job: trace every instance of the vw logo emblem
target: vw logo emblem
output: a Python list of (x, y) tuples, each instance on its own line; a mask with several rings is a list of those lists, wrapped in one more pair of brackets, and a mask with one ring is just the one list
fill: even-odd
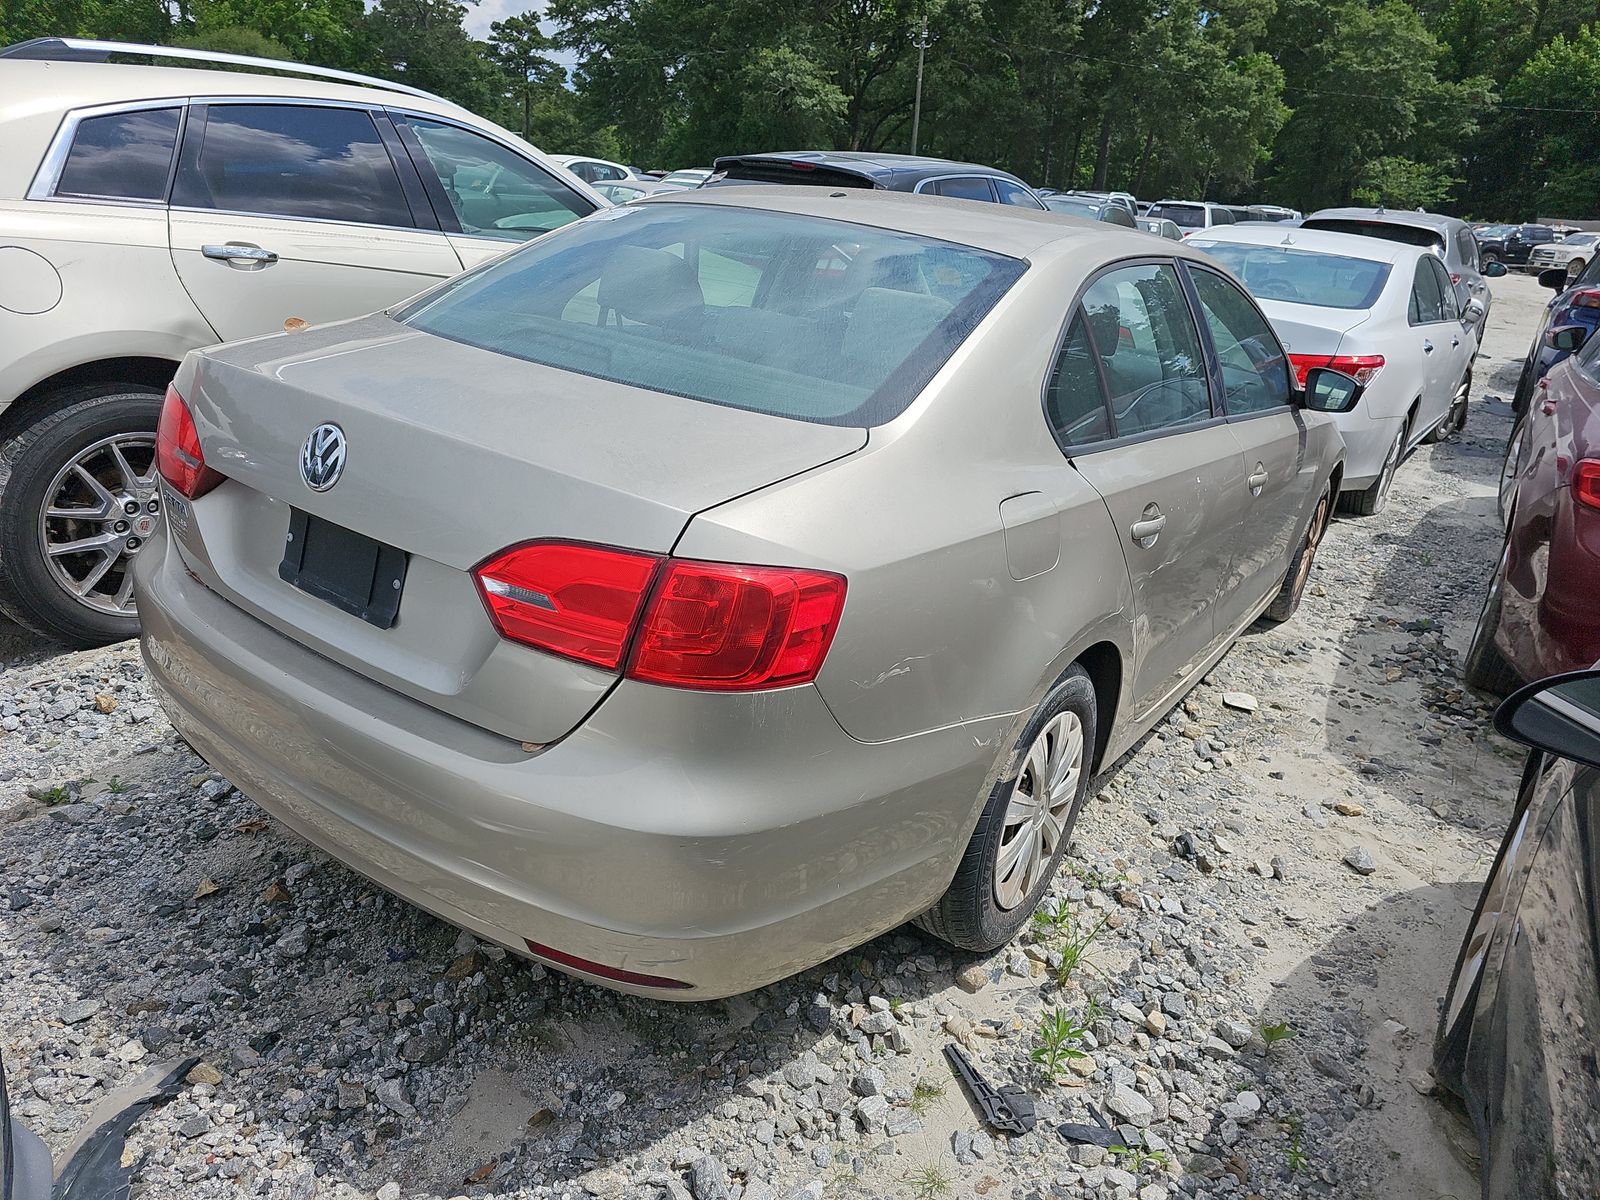
[(340, 479), (346, 460), (346, 441), (344, 432), (337, 424), (325, 423), (314, 428), (304, 443), (300, 456), (300, 468), (304, 483), (315, 492), (323, 492), (332, 488)]

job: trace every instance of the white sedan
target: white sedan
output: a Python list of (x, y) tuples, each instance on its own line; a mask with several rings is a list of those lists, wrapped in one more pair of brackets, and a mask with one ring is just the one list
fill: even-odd
[(1437, 256), (1424, 248), (1356, 235), (1282, 226), (1222, 226), (1195, 232), (1186, 243), (1217, 259), (1245, 283), (1285, 344), (1300, 380), (1313, 367), (1331, 367), (1357, 378), (1366, 388), (1358, 407), (1336, 419), (1347, 446), (1347, 464), (1340, 490), (1346, 510), (1369, 516), (1383, 509), (1397, 468), (1413, 446), (1458, 432), (1466, 423), (1472, 366), (1484, 309), (1475, 299), (1460, 308), (1447, 270)]

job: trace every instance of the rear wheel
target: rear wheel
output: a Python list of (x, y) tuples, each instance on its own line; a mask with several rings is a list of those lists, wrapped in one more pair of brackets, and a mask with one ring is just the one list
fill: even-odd
[(60, 406), (0, 447), (0, 610), (43, 637), (77, 646), (96, 646), (133, 637), (138, 631), (131, 577), (132, 560), (160, 522), (160, 501), (156, 492), (155, 435), (162, 402), (161, 393), (142, 387), (102, 385), (64, 395)]
[(1460, 381), (1444, 420), (1429, 433), (1426, 440), (1430, 443), (1437, 443), (1459, 436), (1465, 429), (1468, 415), (1471, 378), (1469, 374)]
[(1074, 665), (1045, 697), (1010, 751), (1010, 764), (992, 788), (957, 871), (943, 898), (916, 923), (933, 935), (961, 949), (985, 953), (1005, 944), (1021, 929), (1047, 891), (1063, 857), (1088, 789), (1098, 729), (1094, 685), (1082, 667)]
[(1470, 687), (1496, 695), (1506, 695), (1522, 685), (1523, 679), (1502, 654), (1495, 640), (1501, 623), (1504, 583), (1510, 555), (1510, 542), (1508, 534), (1501, 558), (1491, 582), (1471, 643), (1463, 663), (1463, 679)]
[(1390, 447), (1378, 478), (1367, 488), (1358, 492), (1346, 493), (1343, 499), (1347, 510), (1359, 516), (1370, 516), (1378, 514), (1386, 506), (1390, 489), (1404, 453), (1409, 430), (1409, 420), (1403, 422), (1395, 440)]
[(1305, 537), (1290, 566), (1279, 592), (1262, 616), (1269, 621), (1280, 622), (1287, 620), (1298, 608), (1318, 549), (1327, 527), (1331, 512), (1331, 493), (1325, 491), (1310, 520)]

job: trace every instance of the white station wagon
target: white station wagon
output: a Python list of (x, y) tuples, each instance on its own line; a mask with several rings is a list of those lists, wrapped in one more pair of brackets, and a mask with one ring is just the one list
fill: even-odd
[[(199, 347), (380, 310), (521, 242), (608, 205), (593, 189), (513, 134), (450, 103), (401, 84), (274, 60), (130, 44), (43, 39), (0, 49), (0, 610), (44, 636), (82, 646), (123, 639), (137, 632), (130, 563), (161, 517), (153, 454), (163, 391), (186, 353)], [(106, 61), (126, 56), (184, 61), (181, 68)], [(270, 75), (216, 70), (223, 64), (278, 72)]]

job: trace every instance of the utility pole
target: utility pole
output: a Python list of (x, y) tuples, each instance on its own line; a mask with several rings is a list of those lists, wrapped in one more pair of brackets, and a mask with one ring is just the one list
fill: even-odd
[(930, 45), (927, 16), (923, 14), (920, 30), (914, 43), (918, 51), (917, 70), (911, 142), (911, 155), (917, 154), (918, 148), (923, 75), (925, 51)]

